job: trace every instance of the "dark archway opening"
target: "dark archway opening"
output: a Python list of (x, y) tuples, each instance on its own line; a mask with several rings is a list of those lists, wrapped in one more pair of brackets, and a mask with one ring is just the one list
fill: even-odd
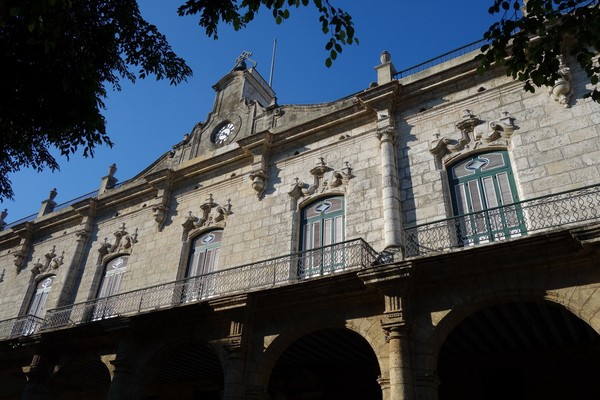
[(218, 400), (222, 399), (224, 386), (224, 376), (222, 367), (214, 351), (206, 345), (196, 344), (180, 345), (162, 353), (158, 362), (158, 367), (144, 398), (146, 400), (173, 399), (187, 399)]
[(0, 400), (14, 400), (21, 399), (27, 381), (25, 375), (21, 369), (22, 368), (8, 368), (0, 371)]
[(477, 312), (464, 320), (448, 336), (439, 354), (438, 369), (441, 382), (439, 389), (439, 400), (458, 400), (483, 399), (540, 400), (597, 398), (600, 394), (600, 343), (600, 337), (592, 328), (563, 307), (547, 303), (530, 303), (521, 302), (496, 305)]
[(106, 399), (110, 385), (111, 379), (107, 366), (99, 360), (91, 360), (86, 362), (80, 362), (69, 365), (59, 371), (52, 386), (53, 398), (63, 400), (77, 400), (81, 399), (92, 400), (102, 400)]
[(315, 332), (299, 339), (287, 348), (275, 365), (269, 381), (269, 393), (272, 400), (284, 399), (289, 400), (310, 399), (321, 400), (377, 400), (382, 398), (381, 390), (377, 380), (380, 374), (379, 366), (375, 354), (366, 340), (354, 332), (344, 329), (327, 329)]

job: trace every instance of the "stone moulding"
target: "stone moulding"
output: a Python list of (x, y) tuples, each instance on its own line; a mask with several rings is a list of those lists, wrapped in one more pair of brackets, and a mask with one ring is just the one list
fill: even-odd
[(189, 211), (188, 215), (182, 225), (184, 229), (184, 235), (189, 236), (193, 230), (210, 227), (215, 227), (224, 228), (226, 225), (226, 221), (229, 215), (233, 214), (232, 209), (231, 199), (227, 199), (227, 203), (225, 205), (221, 206), (214, 201), (212, 193), (209, 193), (209, 196), (206, 200), (200, 207), (201, 212), (200, 217), (195, 216), (192, 211)]
[(115, 238), (115, 242), (112, 244), (108, 242), (108, 238), (105, 238), (98, 251), (102, 255), (103, 263), (109, 257), (114, 254), (131, 254), (134, 246), (138, 241), (137, 239), (138, 235), (138, 229), (136, 228), (133, 234), (127, 232), (125, 223), (123, 223), (121, 228), (114, 233)]
[(514, 120), (506, 110), (497, 120), (490, 121), (486, 124), (469, 110), (465, 110), (461, 119), (455, 125), (460, 132), (459, 138), (446, 136), (438, 137), (430, 142), (430, 153), (439, 160), (445, 163), (457, 157), (475, 150), (491, 147), (507, 147), (510, 145), (512, 136), (517, 128), (514, 123)]
[(328, 192), (338, 192), (345, 193), (349, 180), (353, 177), (352, 173), (352, 169), (346, 160), (345, 167), (338, 170), (335, 170), (327, 165), (322, 156), (316, 166), (309, 171), (313, 178), (313, 184), (308, 184), (302, 181), (296, 176), (295, 181), (291, 186), (291, 190), (287, 193), (296, 201), (303, 197), (309, 197), (316, 194), (320, 194)]
[(56, 270), (64, 263), (64, 250), (59, 257), (55, 252), (57, 247), (53, 246), (52, 250), (48, 253), (44, 255), (45, 260), (42, 264), (39, 259), (34, 265), (31, 271), (34, 276), (40, 275), (49, 271)]

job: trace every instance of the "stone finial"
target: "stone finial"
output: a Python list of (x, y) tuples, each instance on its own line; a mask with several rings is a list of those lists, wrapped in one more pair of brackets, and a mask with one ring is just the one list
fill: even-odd
[(386, 50), (385, 50), (381, 53), (380, 58), (381, 64), (383, 64), (391, 61), (391, 54)]
[(113, 188), (117, 182), (119, 180), (113, 176), (117, 172), (117, 167), (115, 163), (114, 163), (108, 167), (108, 175), (102, 177), (101, 184), (99, 191), (99, 195), (104, 193), (108, 190)]
[(377, 74), (377, 84), (380, 85), (388, 83), (394, 80), (394, 76), (396, 75), (396, 71), (391, 61), (391, 56), (389, 52), (383, 51), (380, 56), (381, 64), (375, 67)]
[(54, 201), (58, 193), (56, 188), (53, 188), (49, 193), (48, 197), (46, 200), (42, 201), (42, 205), (38, 214), (38, 218), (50, 213), (54, 211), (54, 206), (55, 208), (56, 204)]
[(117, 170), (117, 167), (115, 163), (113, 163), (108, 169), (108, 176), (109, 176), (113, 177)]
[(0, 230), (3, 230), (4, 228), (7, 224), (5, 221), (5, 220), (8, 215), (7, 209), (6, 208), (1, 212), (0, 213)]

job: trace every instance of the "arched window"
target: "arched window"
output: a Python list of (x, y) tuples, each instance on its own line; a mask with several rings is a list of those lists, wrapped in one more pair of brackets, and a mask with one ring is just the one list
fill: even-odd
[(45, 312), (45, 306), (49, 293), (50, 293), (55, 276), (50, 276), (39, 281), (36, 287), (36, 291), (32, 298), (28, 310), (26, 314), (41, 318)]
[(301, 250), (305, 253), (302, 259), (299, 273), (300, 277), (308, 277), (331, 272), (336, 269), (343, 268), (343, 246), (334, 245), (343, 241), (344, 237), (344, 196), (337, 196), (320, 199), (310, 204), (302, 210)]
[(122, 279), (126, 270), (128, 258), (127, 256), (120, 256), (113, 259), (106, 263), (105, 272), (103, 279), (98, 292), (98, 298), (106, 297), (114, 295), (118, 293)]
[(222, 230), (214, 230), (203, 234), (194, 239), (192, 243), (188, 266), (186, 276), (190, 277), (202, 275), (215, 271), (218, 266), (218, 260), (222, 237)]
[(521, 209), (515, 203), (519, 201), (507, 152), (502, 150), (488, 153), (476, 155), (461, 161), (449, 169), (449, 175), (454, 213), (458, 216), (467, 215), (458, 219), (459, 239), (465, 245), (503, 239), (507, 237), (516, 237), (525, 233), (525, 229)]
[(48, 276), (37, 283), (35, 292), (32, 297), (27, 311), (27, 316), (14, 326), (14, 330), (24, 335), (29, 335), (36, 332), (41, 325), (46, 309), (45, 307), (55, 276)]
[(109, 297), (119, 293), (120, 286), (127, 268), (128, 256), (120, 256), (110, 260), (106, 263), (104, 275), (97, 296), (97, 304), (93, 312), (93, 320), (100, 319), (112, 316), (118, 313), (118, 305), (116, 300)]
[(223, 232), (222, 230), (214, 230), (205, 233), (194, 239), (192, 243), (186, 275), (187, 279), (184, 288), (183, 301), (187, 302), (207, 297), (215, 294), (217, 278), (211, 273), (217, 270), (218, 266), (219, 254)]

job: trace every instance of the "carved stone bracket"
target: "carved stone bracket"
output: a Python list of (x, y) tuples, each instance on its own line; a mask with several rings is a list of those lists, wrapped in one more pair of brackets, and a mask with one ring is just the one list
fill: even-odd
[(252, 189), (256, 192), (257, 198), (260, 200), (264, 194), (266, 188), (268, 176), (268, 162), (272, 140), (272, 133), (267, 130), (260, 133), (242, 139), (237, 143), (251, 156), (252, 162), (251, 171), (249, 175)]
[(438, 137), (430, 143), (430, 153), (434, 155), (440, 161), (446, 162), (458, 156), (473, 150), (488, 147), (507, 147), (510, 143), (512, 135), (517, 128), (514, 123), (514, 118), (511, 117), (507, 111), (503, 112), (499, 118), (486, 124), (469, 110), (465, 110), (461, 119), (455, 125), (460, 132), (460, 137), (456, 138), (444, 136)]
[(107, 237), (101, 245), (98, 251), (104, 258), (112, 254), (119, 253), (123, 253), (132, 254), (133, 246), (139, 241), (137, 240), (138, 234), (138, 229), (136, 228), (133, 234), (127, 232), (125, 223), (123, 223), (121, 228), (114, 233), (115, 239), (114, 243), (109, 243)]
[(58, 269), (64, 262), (64, 250), (59, 257), (55, 251), (57, 247), (53, 246), (52, 250), (48, 253), (44, 255), (44, 261), (41, 263), (39, 259), (34, 265), (31, 271), (34, 276), (54, 270)]
[(558, 72), (560, 76), (555, 82), (553, 86), (549, 90), (549, 94), (553, 99), (555, 101), (562, 105), (565, 109), (570, 107), (570, 100), (573, 94), (572, 85), (572, 79), (569, 67), (565, 64), (564, 60), (564, 56), (558, 56), (559, 62), (559, 68)]
[(205, 203), (200, 206), (201, 212), (200, 217), (196, 217), (191, 210), (182, 225), (186, 233), (188, 233), (193, 229), (208, 227), (219, 227), (224, 228), (226, 225), (226, 221), (229, 215), (233, 214), (232, 209), (231, 199), (227, 199), (227, 203), (225, 205), (221, 206), (214, 201), (212, 193), (209, 193), (209, 197), (206, 199)]
[(15, 264), (17, 275), (24, 267), (24, 262), (29, 252), (32, 236), (33, 236), (34, 226), (32, 222), (27, 222), (24, 228), (18, 231), (17, 234), (20, 238), (20, 242), (15, 253), (13, 253), (14, 261), (14, 266)]
[(252, 172), (249, 176), (252, 182), (252, 187), (256, 192), (258, 197), (262, 196), (265, 188), (266, 180), (268, 178), (268, 174), (264, 170), (260, 169)]
[(339, 170), (334, 170), (328, 166), (321, 156), (316, 166), (309, 171), (313, 178), (313, 183), (309, 184), (305, 183), (296, 177), (288, 194), (296, 201), (303, 197), (313, 195), (317, 193), (334, 192), (345, 192), (349, 181), (352, 177), (352, 168), (350, 168), (349, 163), (345, 161), (345, 167)]
[(157, 189), (156, 202), (151, 208), (153, 213), (153, 217), (157, 225), (158, 231), (161, 231), (164, 225), (168, 211), (168, 205), (170, 200), (173, 177), (173, 170), (166, 170), (166, 173), (162, 171), (160, 175), (156, 174), (156, 175), (147, 176), (146, 178), (153, 187)]

